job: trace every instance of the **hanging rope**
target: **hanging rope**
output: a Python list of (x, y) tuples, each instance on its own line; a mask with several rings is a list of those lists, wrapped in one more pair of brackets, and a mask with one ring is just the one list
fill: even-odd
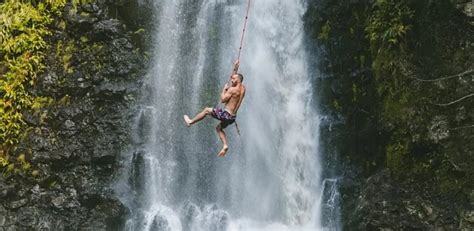
[(248, 0), (248, 2), (247, 6), (245, 19), (243, 28), (241, 36), (240, 46), (239, 49), (238, 56), (237, 60), (240, 60), (241, 51), (243, 46), (243, 42), (246, 29), (247, 21), (248, 21), (248, 17), (249, 13), (250, 5), (251, 0)]
[[(243, 29), (241, 35), (240, 44), (238, 54), (237, 60), (240, 61), (241, 51), (242, 51), (244, 38), (247, 24), (249, 12), (251, 1), (252, 0), (248, 0), (247, 6), (245, 19)], [(233, 69), (232, 71), (231, 78), (234, 71)], [(239, 69), (235, 70), (238, 71), (238, 70)]]
[[(239, 68), (240, 66), (240, 58), (243, 45), (244, 38), (247, 24), (249, 12), (251, 1), (252, 0), (248, 0), (247, 5), (246, 14), (243, 29), (241, 35), (240, 45), (239, 48), (237, 60), (239, 61)], [(240, 136), (240, 130), (238, 126), (237, 121), (235, 121), (235, 124), (238, 135)], [(234, 70), (232, 70), (231, 78), (233, 74), (234, 74)], [(238, 67), (235, 71), (236, 72), (238, 72)], [(229, 82), (230, 84), (230, 79)]]

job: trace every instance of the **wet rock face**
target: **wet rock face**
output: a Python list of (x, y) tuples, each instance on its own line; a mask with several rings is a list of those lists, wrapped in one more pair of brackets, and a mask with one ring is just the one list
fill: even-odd
[[(116, 197), (110, 187), (115, 173), (119, 167), (118, 158), (128, 139), (128, 125), (133, 112), (129, 109), (133, 104), (146, 64), (142, 43), (136, 42), (137, 35), (117, 13), (110, 13), (111, 9), (122, 9), (125, 3), (98, 0), (78, 7), (76, 12), (72, 11), (71, 6), (67, 6), (62, 18), (57, 20), (66, 22), (66, 29), (56, 28), (59, 23), (55, 23), (49, 43), (54, 44), (60, 41), (73, 47), (67, 69), (54, 55), (48, 56), (45, 72), (38, 78), (38, 82), (32, 92), (53, 98), (53, 103), (45, 108), (39, 115), (26, 115), (27, 121), (33, 128), (16, 150), (17, 153), (25, 153), (32, 168), (38, 172), (37, 176), (22, 173), (0, 178), (0, 230), (74, 230), (79, 229), (102, 230), (120, 230), (129, 211)], [(52, 47), (51, 53), (62, 54), (63, 50)], [(147, 23), (148, 17), (142, 17), (143, 23)], [(135, 18), (134, 27), (140, 26)], [(146, 35), (146, 31), (141, 34)]]
[(151, 225), (150, 230), (165, 231), (171, 231), (167, 220), (161, 216), (160, 215), (156, 215)]
[[(404, 1), (415, 13), (409, 23), (411, 28), (402, 43), (410, 49), (385, 50), (392, 55), (380, 55), (383, 50), (370, 40), (367, 33), (368, 19), (374, 18), (374, 3), (382, 1), (353, 1), (342, 3), (320, 0), (310, 2), (308, 11), (305, 16), (307, 31), (319, 49), (314, 62), (323, 75), (315, 79), (322, 114), (329, 118), (321, 123), (321, 151), (327, 171), (328, 178), (340, 177), (341, 209), (341, 222), (344, 229), (353, 230), (473, 230), (471, 217), (474, 203), (473, 138), (472, 126), (473, 116), (473, 81), (472, 65), (474, 56), (472, 42), (472, 0)], [(384, 60), (388, 62), (400, 62), (395, 66), (397, 73), (389, 71), (388, 65), (377, 66), (378, 61)], [(396, 96), (391, 93), (402, 88), (405, 93)], [(394, 78), (403, 82), (395, 83)], [(448, 79), (442, 79), (449, 76), (455, 76)]]
[[(362, 185), (362, 189), (358, 197), (355, 209), (347, 222), (351, 227), (355, 227), (359, 230), (383, 229), (402, 230), (472, 230), (474, 227), (472, 220), (473, 213), (467, 209), (460, 210), (450, 203), (446, 203), (442, 206), (433, 204), (433, 198), (425, 191), (413, 184), (402, 184), (393, 180), (388, 171), (383, 171), (368, 178)], [(462, 221), (457, 222), (454, 214), (460, 213)]]
[(436, 212), (429, 203), (425, 202), (417, 195), (412, 195), (405, 189), (396, 187), (386, 172), (370, 177), (363, 185), (358, 199), (354, 213), (354, 220), (351, 221), (361, 230), (373, 228), (392, 228), (396, 229), (419, 228), (428, 228), (428, 224), (432, 223), (433, 219), (436, 218)]
[(429, 130), (428, 136), (430, 139), (437, 143), (441, 142), (439, 141), (449, 137), (449, 132), (447, 119), (445, 117), (441, 116), (435, 116), (432, 122), (429, 127), (428, 132)]

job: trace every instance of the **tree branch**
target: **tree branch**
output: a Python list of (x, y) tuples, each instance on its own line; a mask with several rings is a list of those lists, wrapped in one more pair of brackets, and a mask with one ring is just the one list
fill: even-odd
[(453, 101), (447, 103), (439, 104), (432, 103), (433, 105), (442, 106), (448, 106), (454, 104), (470, 97), (474, 96), (474, 93), (472, 93), (470, 94), (465, 96)]
[(474, 72), (474, 69), (469, 69), (471, 70), (468, 70), (458, 74), (445, 77), (433, 79), (422, 79), (415, 77), (417, 76), (412, 75), (411, 77), (419, 81), (428, 82), (432, 82), (444, 80), (459, 77), (461, 77)]
[(448, 129), (450, 130), (458, 130), (468, 128), (474, 128), (474, 125), (469, 125), (468, 126), (464, 126), (452, 128)]

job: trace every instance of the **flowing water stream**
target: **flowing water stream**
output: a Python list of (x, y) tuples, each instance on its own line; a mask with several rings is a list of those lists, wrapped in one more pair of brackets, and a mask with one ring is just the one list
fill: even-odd
[(246, 1), (216, 0), (166, 0), (156, 2), (156, 27), (152, 65), (143, 88), (141, 103), (138, 107), (136, 119), (133, 123), (133, 144), (129, 152), (124, 154), (124, 171), (115, 189), (131, 211), (126, 230), (303, 230), (338, 229), (329, 222), (323, 222), (321, 211), (325, 204), (334, 202), (333, 187), (327, 202), (323, 194), (325, 186), (331, 181), (322, 181), (318, 149), (320, 117), (315, 109), (315, 97), (303, 42), (304, 33), (302, 17), (306, 9), (304, 1), (286, 0), (256, 0), (252, 2), (241, 62), (241, 71), (248, 92), (237, 117), (242, 136), (238, 136), (234, 124), (225, 129), (231, 146), (226, 158), (216, 157), (221, 145), (214, 128), (218, 123), (215, 119), (208, 118), (190, 128), (185, 127), (182, 117), (183, 113), (193, 115), (207, 106), (213, 107), (217, 104), (222, 86), (228, 80), (233, 60), (237, 54), (246, 7)]

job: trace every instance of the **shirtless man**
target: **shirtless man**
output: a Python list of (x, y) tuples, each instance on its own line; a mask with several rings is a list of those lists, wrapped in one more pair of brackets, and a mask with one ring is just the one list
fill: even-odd
[(246, 90), (244, 85), (242, 84), (243, 80), (243, 74), (237, 73), (239, 66), (239, 61), (237, 60), (234, 64), (233, 72), (231, 78), (231, 86), (225, 85), (222, 91), (221, 96), (221, 102), (225, 104), (224, 109), (218, 107), (214, 108), (206, 107), (203, 111), (199, 113), (191, 120), (188, 115), (184, 115), (184, 120), (187, 126), (189, 127), (194, 124), (203, 119), (208, 115), (209, 115), (221, 121), (220, 124), (217, 125), (216, 130), (223, 144), (223, 148), (221, 150), (218, 154), (219, 157), (224, 157), (228, 150), (226, 135), (224, 129), (229, 125), (235, 122), (237, 112), (240, 106), (245, 95)]

